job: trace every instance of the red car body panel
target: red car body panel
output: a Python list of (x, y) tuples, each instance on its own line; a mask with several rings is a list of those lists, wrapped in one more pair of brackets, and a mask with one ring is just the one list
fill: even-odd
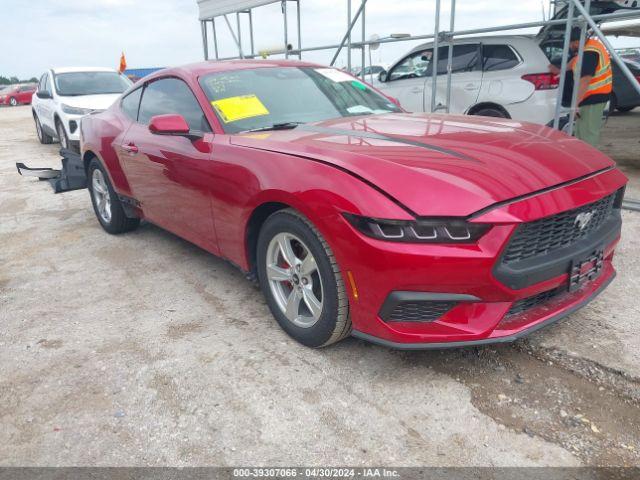
[[(234, 144), (317, 158), (353, 172), (378, 186), (420, 216), (467, 216), (492, 204), (557, 185), (611, 166), (611, 160), (600, 152), (557, 131), (538, 125), (469, 116), (409, 114), (389, 114), (369, 117), (339, 119), (321, 123), (321, 127), (346, 132), (342, 135), (301, 130), (279, 131), (266, 136), (233, 136)], [(361, 133), (392, 137), (403, 143), (373, 138), (359, 137)], [(446, 197), (457, 198), (455, 203), (443, 201)], [(428, 192), (424, 188), (425, 180), (429, 182)]]
[(11, 99), (15, 98), (18, 104), (31, 104), (32, 97), (36, 90), (36, 86), (34, 85), (28, 90), (22, 90), (22, 86), (15, 86), (5, 91), (0, 94), (0, 104), (7, 105), (11, 105)]
[[(623, 188), (627, 180), (608, 157), (582, 142), (545, 127), (506, 120), (443, 115), (391, 114), (330, 120), (289, 130), (226, 135), (198, 83), (198, 76), (216, 71), (289, 65), (316, 66), (302, 62), (238, 61), (199, 64), (163, 71), (145, 78), (144, 83), (165, 76), (180, 77), (191, 87), (214, 131), (200, 140), (151, 134), (147, 127), (127, 119), (116, 102), (108, 111), (81, 120), (81, 143), (83, 156), (96, 155), (105, 166), (116, 191), (139, 202), (140, 215), (217, 255), (222, 256), (246, 271), (253, 269), (250, 236), (251, 215), (266, 205), (287, 205), (301, 212), (315, 224), (333, 251), (347, 286), (350, 271), (358, 291), (350, 290), (350, 313), (354, 330), (364, 337), (386, 341), (396, 346), (508, 339), (569, 311), (589, 299), (612, 279), (614, 271), (611, 261), (617, 237), (604, 246), (604, 267), (598, 279), (548, 305), (508, 319), (504, 316), (514, 302), (567, 283), (566, 273), (515, 291), (496, 278), (494, 268), (517, 225), (590, 204)], [(344, 218), (343, 212), (375, 218), (410, 220), (420, 217), (461, 217), (473, 222), (493, 224), (490, 230), (474, 244), (410, 244), (377, 240), (361, 234)], [(396, 291), (426, 292), (473, 295), (478, 301), (460, 303), (435, 322), (384, 322), (378, 312), (390, 293)]]

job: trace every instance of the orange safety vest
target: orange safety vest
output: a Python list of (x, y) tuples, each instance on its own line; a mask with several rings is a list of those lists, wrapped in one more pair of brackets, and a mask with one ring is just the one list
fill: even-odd
[[(610, 57), (606, 49), (602, 43), (595, 39), (588, 39), (584, 51), (587, 52), (594, 52), (598, 54), (598, 62), (595, 73), (589, 83), (587, 91), (583, 100), (593, 95), (602, 94), (607, 94), (611, 93), (612, 89), (613, 78)], [(577, 54), (569, 63), (569, 67), (575, 74), (575, 67), (577, 63)]]

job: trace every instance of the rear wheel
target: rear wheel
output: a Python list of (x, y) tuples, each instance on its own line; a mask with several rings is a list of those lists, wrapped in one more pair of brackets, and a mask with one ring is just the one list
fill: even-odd
[(16, 98), (15, 97), (11, 97), (9, 102), (11, 106), (17, 106), (18, 104), (18, 102)]
[(94, 158), (89, 165), (88, 172), (88, 186), (95, 214), (104, 230), (112, 234), (118, 234), (133, 230), (138, 227), (140, 220), (137, 218), (128, 218), (125, 213), (121, 203), (111, 184), (108, 176), (104, 169), (98, 160)]
[(349, 334), (351, 329), (347, 296), (339, 269), (332, 252), (325, 240), (309, 220), (294, 210), (286, 209), (275, 213), (268, 218), (260, 231), (257, 248), (257, 262), (260, 285), (272, 313), (282, 328), (297, 341), (309, 347), (323, 347), (341, 340)]
[(634, 109), (636, 107), (634, 106), (627, 106), (623, 107), (616, 107), (617, 110), (621, 112), (628, 112)]
[(500, 110), (496, 108), (486, 107), (473, 112), (472, 115), (477, 116), (483, 116), (503, 118), (508, 118), (506, 114)]
[(37, 137), (41, 144), (49, 144), (53, 143), (53, 137), (47, 134), (43, 129), (40, 121), (37, 115), (37, 114), (34, 113), (34, 121), (35, 121)]

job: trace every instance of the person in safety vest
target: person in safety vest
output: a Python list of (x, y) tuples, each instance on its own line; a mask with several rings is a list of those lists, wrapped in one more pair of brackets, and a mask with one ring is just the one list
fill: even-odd
[[(610, 57), (604, 45), (598, 40), (588, 37), (585, 44), (577, 98), (578, 111), (576, 117), (575, 136), (594, 146), (598, 145), (602, 123), (603, 113), (612, 91), (613, 78)], [(570, 47), (573, 56), (568, 63), (563, 96), (563, 106), (570, 106), (574, 83), (574, 73), (576, 68), (580, 38), (580, 28), (575, 28), (571, 30)]]

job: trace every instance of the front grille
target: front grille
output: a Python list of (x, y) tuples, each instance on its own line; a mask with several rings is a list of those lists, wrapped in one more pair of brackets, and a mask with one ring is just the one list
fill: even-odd
[[(554, 251), (571, 245), (595, 231), (604, 223), (613, 210), (616, 194), (612, 194), (596, 202), (535, 221), (523, 224), (519, 226), (509, 244), (501, 261), (508, 264), (547, 254)], [(581, 214), (587, 214), (593, 213), (586, 226), (580, 229), (577, 217)]]
[(437, 301), (416, 301), (412, 302), (404, 302), (395, 306), (388, 317), (388, 321), (405, 322), (418, 322), (435, 321), (441, 317), (455, 306), (457, 302)]
[(512, 306), (507, 313), (506, 316), (512, 316), (520, 314), (526, 311), (544, 304), (548, 302), (566, 291), (566, 286), (557, 288), (543, 292), (537, 294), (514, 302)]

